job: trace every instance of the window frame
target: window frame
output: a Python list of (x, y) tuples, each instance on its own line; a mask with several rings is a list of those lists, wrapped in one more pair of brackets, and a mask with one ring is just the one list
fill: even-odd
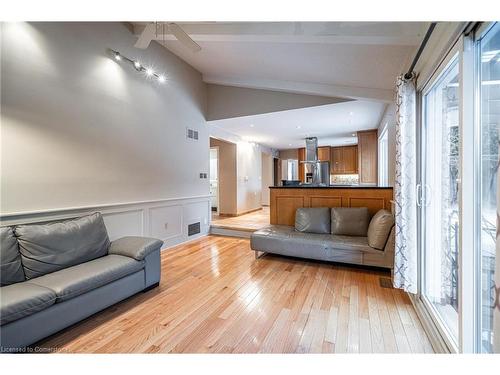
[[(417, 298), (422, 304), (431, 320), (432, 326), (436, 328), (447, 349), (453, 353), (458, 353), (461, 349), (460, 337), (462, 336), (460, 330), (462, 321), (460, 304), (461, 298), (461, 289), (460, 282), (461, 276), (459, 271), (459, 283), (458, 287), (459, 291), (459, 334), (456, 340), (437, 313), (436, 309), (424, 294), (424, 283), (425, 271), (423, 266), (425, 262), (424, 244), (425, 222), (421, 205), (417, 210), (418, 256), (418, 291)], [(418, 90), (419, 102), (417, 109), (419, 113), (417, 135), (417, 185), (422, 186), (424, 151), (425, 128), (424, 124), (426, 119), (427, 110), (425, 102), (425, 98), (439, 81), (442, 76), (457, 59), (459, 66), (459, 77), (461, 84), (462, 68), (461, 63), (463, 38), (462, 35), (452, 47), (438, 65), (436, 69), (422, 88)], [(461, 199), (459, 199), (459, 216), (462, 211)], [(462, 97), (460, 97), (459, 111), (461, 112), (462, 104)], [(462, 269), (461, 264), (461, 257), (459, 256), (459, 269)], [(459, 125), (459, 132), (461, 132), (462, 122)], [(463, 225), (460, 225), (460, 232), (462, 231)]]
[(473, 102), (471, 125), (473, 129), (474, 144), (473, 157), (473, 168), (472, 172), (474, 184), (474, 220), (471, 226), (473, 228), (474, 264), (474, 283), (472, 292), (474, 295), (474, 335), (472, 338), (475, 353), (483, 353), (482, 348), (482, 301), (481, 297), (482, 293), (482, 258), (481, 229), (481, 209), (482, 189), (481, 177), (482, 147), (481, 88), (482, 79), (481, 60), (481, 44), (484, 37), (500, 22), (482, 22), (470, 38), (473, 63), (473, 93), (474, 97)]

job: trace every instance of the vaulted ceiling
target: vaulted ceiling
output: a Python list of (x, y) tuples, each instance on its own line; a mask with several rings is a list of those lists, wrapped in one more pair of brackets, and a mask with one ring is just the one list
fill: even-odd
[[(376, 128), (386, 104), (392, 102), (396, 76), (408, 67), (428, 27), (428, 22), (197, 22), (187, 23), (177, 23), (202, 49), (195, 53), (178, 40), (163, 23), (156, 23), (152, 38), (202, 73), (204, 82), (216, 84), (351, 99), (355, 102), (340, 103), (302, 110), (293, 110), (292, 117), (285, 111), (249, 118), (225, 120), (216, 124), (243, 136), (249, 132), (269, 146), (285, 148), (299, 140), (305, 132), (332, 139), (337, 133), (339, 137), (335, 144), (349, 141), (348, 135), (361, 127), (365, 129)], [(294, 125), (301, 127), (302, 133), (292, 131), (285, 140), (281, 132), (286, 120), (291, 122), (294, 114), (299, 116), (301, 122)], [(134, 23), (131, 31), (139, 37), (147, 23)], [(360, 114), (359, 121), (354, 124), (351, 112)], [(268, 124), (262, 127), (262, 135), (256, 134), (257, 124)], [(255, 127), (249, 128), (248, 123), (253, 123)]]
[[(360, 99), (391, 100), (396, 75), (401, 72), (412, 58), (429, 25), (425, 22), (208, 22), (177, 23), (202, 49), (198, 52), (193, 52), (177, 40), (162, 23), (158, 23), (153, 38), (201, 72), (205, 82), (257, 88), (278, 89), (288, 91)], [(146, 23), (134, 23), (132, 31), (139, 36)]]

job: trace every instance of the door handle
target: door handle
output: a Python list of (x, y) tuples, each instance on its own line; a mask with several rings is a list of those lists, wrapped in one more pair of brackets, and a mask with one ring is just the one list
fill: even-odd
[(422, 197), (421, 193), (422, 189), (422, 185), (420, 183), (416, 185), (416, 202), (418, 207), (422, 207)]

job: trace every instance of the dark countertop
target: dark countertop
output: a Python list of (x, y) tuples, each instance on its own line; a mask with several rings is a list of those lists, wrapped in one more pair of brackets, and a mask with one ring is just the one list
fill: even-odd
[(273, 189), (393, 189), (393, 187), (381, 187), (377, 186), (357, 185), (341, 185), (319, 186), (297, 185), (299, 186), (271, 186), (268, 188)]

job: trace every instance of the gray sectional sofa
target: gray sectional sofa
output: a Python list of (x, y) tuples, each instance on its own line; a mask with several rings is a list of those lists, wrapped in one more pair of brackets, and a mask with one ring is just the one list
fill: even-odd
[(103, 219), (99, 213), (75, 219), (45, 224), (23, 225), (0, 228), (1, 241), (0, 246), (0, 351), (5, 352), (22, 352), (23, 348), (81, 320), (134, 294), (158, 286), (160, 279), (160, 250), (163, 242), (157, 239), (138, 237), (125, 237), (110, 243)]
[(277, 254), (296, 257), (353, 264), (374, 266), (392, 269), (394, 262), (394, 217), (389, 211), (380, 210), (371, 218), (367, 208), (323, 208), (297, 208), (295, 219), (295, 226), (271, 225), (255, 232), (251, 236), (251, 249), (255, 251), (258, 258), (259, 252)]

